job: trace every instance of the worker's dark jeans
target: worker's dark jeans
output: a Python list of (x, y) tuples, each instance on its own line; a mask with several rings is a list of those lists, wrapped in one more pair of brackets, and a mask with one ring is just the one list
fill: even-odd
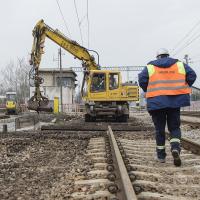
[[(165, 144), (165, 131), (166, 121), (167, 123), (168, 129), (170, 133), (170, 138), (179, 139), (181, 138), (180, 123), (180, 108), (166, 108), (164, 109), (149, 111), (149, 112), (152, 117), (156, 131), (156, 140), (157, 146), (164, 146)], [(157, 154), (158, 158), (165, 158), (166, 156), (165, 149), (161, 149), (157, 148)], [(171, 150), (176, 149), (180, 152), (180, 143), (178, 142), (171, 142)]]

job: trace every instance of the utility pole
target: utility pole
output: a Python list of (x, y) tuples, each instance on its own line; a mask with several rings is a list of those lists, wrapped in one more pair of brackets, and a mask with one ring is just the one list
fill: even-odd
[(129, 82), (129, 71), (128, 67), (126, 67), (127, 75), (127, 82)]
[(184, 56), (184, 58), (187, 65), (188, 65), (190, 61), (191, 60), (187, 54)]
[(59, 81), (60, 87), (60, 112), (63, 112), (63, 97), (62, 99), (63, 94), (61, 93), (63, 93), (62, 88), (63, 84), (62, 86), (62, 80), (63, 82), (62, 77), (62, 55), (64, 55), (62, 52), (61, 46), (58, 50), (58, 58), (55, 59), (53, 56), (53, 61), (59, 62), (58, 63), (58, 69), (60, 69), (60, 75), (59, 79), (60, 83)]
[(60, 74), (60, 98), (61, 108), (61, 112), (63, 112), (63, 102), (62, 95), (63, 97), (62, 92), (62, 53), (61, 46), (58, 51), (59, 51), (58, 55), (59, 53), (59, 60)]

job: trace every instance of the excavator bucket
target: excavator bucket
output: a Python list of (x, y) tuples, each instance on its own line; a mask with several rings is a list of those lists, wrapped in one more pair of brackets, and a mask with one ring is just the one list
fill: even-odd
[(49, 104), (49, 100), (46, 97), (42, 96), (43, 97), (39, 100), (38, 101), (35, 95), (29, 99), (28, 102), (28, 109), (30, 110), (34, 110), (38, 112), (44, 111), (45, 112), (53, 112), (53, 108), (48, 105)]

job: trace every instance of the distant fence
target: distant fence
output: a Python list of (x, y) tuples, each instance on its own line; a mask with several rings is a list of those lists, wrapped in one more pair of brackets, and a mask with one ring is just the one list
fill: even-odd
[(85, 106), (84, 105), (76, 104), (63, 104), (63, 112), (69, 114), (80, 114), (84, 112), (85, 110)]
[[(85, 105), (79, 104), (63, 104), (63, 112), (66, 113), (73, 113), (71, 114), (76, 113), (74, 114), (83, 113), (85, 110)], [(19, 112), (27, 112), (29, 111), (26, 104), (20, 104), (19, 107)], [(0, 111), (2, 108), (2, 112), (5, 112), (5, 105), (0, 104)], [(53, 108), (53, 102), (50, 102), (49, 106)], [(61, 110), (61, 108), (59, 105), (60, 109), (58, 110)]]
[(34, 131), (36, 127), (37, 129), (37, 126), (39, 122), (39, 120), (38, 115), (24, 115), (22, 116), (18, 116), (5, 119), (0, 119), (0, 132), (3, 131), (3, 125), (7, 125), (7, 128), (8, 132), (16, 131), (18, 129), (29, 127), (34, 127)]
[(200, 111), (200, 101), (191, 101), (191, 105), (190, 106), (181, 108), (182, 111)]
[(6, 108), (6, 104), (0, 103), (0, 108)]
[(27, 105), (25, 104), (20, 104), (20, 112), (27, 112), (28, 110)]
[(15, 130), (26, 127), (30, 126), (34, 126), (35, 129), (35, 125), (39, 123), (39, 120), (38, 115), (31, 115), (33, 116), (28, 115), (27, 116), (23, 116), (15, 118)]

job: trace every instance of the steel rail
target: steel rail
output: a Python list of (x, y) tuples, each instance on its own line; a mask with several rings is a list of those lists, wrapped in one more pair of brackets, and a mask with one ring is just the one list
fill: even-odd
[(181, 120), (182, 125), (183, 124), (186, 124), (192, 127), (193, 128), (199, 128), (200, 126), (200, 122), (194, 122), (185, 120)]
[(119, 197), (119, 199), (128, 200), (137, 200), (137, 197), (134, 190), (130, 179), (126, 168), (123, 160), (119, 149), (115, 138), (112, 130), (110, 126), (108, 126), (108, 132), (107, 132), (109, 137), (112, 151), (114, 158), (114, 163), (118, 171), (119, 179), (117, 177), (118, 183), (119, 183), (121, 187), (119, 188), (121, 189), (119, 193), (117, 193), (117, 197)]
[(5, 119), (10, 118), (10, 115), (0, 115), (0, 119)]
[[(181, 146), (185, 149), (190, 151), (195, 154), (200, 155), (200, 144), (193, 141), (187, 138), (183, 137), (182, 137), (180, 141), (181, 142)], [(170, 134), (167, 130), (166, 133), (169, 141), (170, 135)]]
[(200, 111), (181, 111), (181, 115), (184, 116), (188, 116), (195, 117), (193, 116), (200, 117)]
[(190, 151), (195, 154), (200, 155), (200, 144), (190, 140), (186, 138), (181, 138), (181, 144), (183, 148)]

